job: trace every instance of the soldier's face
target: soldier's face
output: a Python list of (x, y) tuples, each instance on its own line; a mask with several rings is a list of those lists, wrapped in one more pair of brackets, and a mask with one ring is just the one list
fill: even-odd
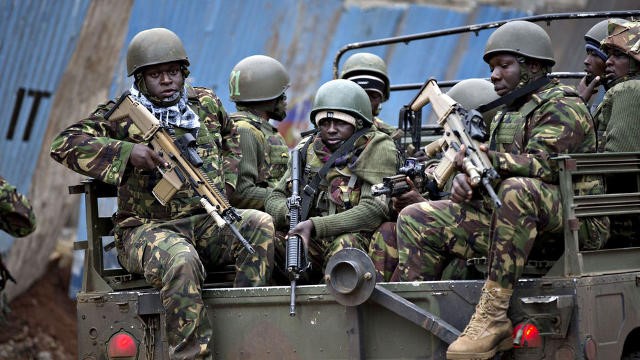
[(612, 49), (608, 54), (609, 56), (606, 62), (605, 75), (606, 79), (610, 81), (619, 78), (628, 74), (630, 70), (630, 60), (629, 56), (622, 52), (616, 49)]
[(372, 110), (372, 114), (374, 115), (378, 115), (382, 101), (382, 96), (379, 92), (370, 90), (366, 90), (366, 92), (369, 97), (371, 104)]
[(331, 151), (337, 150), (343, 142), (349, 138), (355, 131), (355, 127), (349, 123), (335, 118), (324, 118), (317, 123), (320, 131), (320, 135), (323, 142)]
[(520, 65), (514, 55), (508, 54), (497, 54), (490, 58), (489, 64), (491, 75), (490, 77), (491, 81), (494, 85), (495, 92), (501, 97), (516, 88), (520, 81)]
[(593, 78), (597, 76), (603, 76), (605, 72), (605, 62), (592, 50), (587, 50), (587, 55), (583, 62), (585, 67), (584, 71)]
[(143, 72), (143, 78), (148, 91), (151, 96), (160, 99), (171, 99), (184, 87), (184, 77), (179, 62), (173, 62), (148, 66)]

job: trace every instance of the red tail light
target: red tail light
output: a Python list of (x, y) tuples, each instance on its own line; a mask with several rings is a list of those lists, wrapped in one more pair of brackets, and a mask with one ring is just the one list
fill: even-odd
[(529, 322), (519, 323), (513, 330), (514, 346), (516, 348), (536, 348), (542, 346), (542, 339), (539, 332), (538, 328), (533, 324)]
[(128, 358), (135, 359), (137, 352), (137, 344), (135, 339), (129, 333), (121, 331), (112, 336), (108, 343), (108, 347), (107, 352), (109, 359), (124, 359)]

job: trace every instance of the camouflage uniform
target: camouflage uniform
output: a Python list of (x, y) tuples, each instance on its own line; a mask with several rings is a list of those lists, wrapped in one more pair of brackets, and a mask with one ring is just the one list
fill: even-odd
[(246, 111), (241, 111), (231, 115), (231, 119), (235, 122), (239, 132), (242, 157), (239, 166), (238, 185), (233, 197), (234, 204), (239, 207), (263, 210), (265, 200), (276, 184), (285, 173), (289, 157), (288, 148), (284, 139), (273, 126), (266, 121), (262, 121), (259, 117)]
[[(534, 244), (538, 247), (548, 244), (545, 240), (562, 234), (562, 211), (558, 186), (558, 168), (549, 158), (550, 154), (594, 152), (596, 148), (595, 132), (587, 109), (573, 89), (554, 82), (541, 89), (517, 109), (507, 109), (500, 111), (492, 123), (491, 138), (495, 140), (495, 148), (489, 155), (502, 180), (496, 187), (497, 195), (503, 202), (503, 206), (494, 210), (487, 199), (476, 199), (460, 205), (449, 200), (418, 203), (404, 209), (398, 217), (397, 228), (399, 255), (398, 271), (402, 280), (428, 280), (439, 279), (447, 259), (458, 257), (463, 259), (488, 256), (490, 260), (489, 280), (496, 282), (504, 288), (511, 288), (520, 276), (536, 239), (544, 240)], [(606, 241), (608, 221), (604, 219), (592, 219), (586, 223), (590, 236), (582, 241), (582, 247), (598, 248)], [(600, 186), (589, 191), (603, 191)]]
[[(36, 218), (29, 200), (25, 196), (18, 192), (16, 188), (0, 175), (0, 229), (15, 237), (23, 237), (33, 232), (36, 227)], [(0, 256), (0, 324), (4, 323), (6, 315), (10, 312), (6, 295), (1, 293), (7, 280), (12, 278), (2, 261), (2, 257)]]
[(16, 188), (0, 176), (0, 229), (15, 237), (23, 237), (31, 233), (35, 230), (36, 224), (35, 214), (29, 201), (25, 196), (18, 192)]
[[(105, 119), (104, 114), (115, 105), (111, 102), (99, 107), (90, 117), (70, 126), (55, 138), (51, 150), (51, 156), (57, 161), (77, 172), (118, 186), (118, 211), (114, 216), (116, 245), (120, 262), (129, 272), (143, 274), (149, 283), (159, 289), (166, 316), (171, 358), (211, 357), (208, 348), (212, 333), (201, 296), (201, 287), (206, 275), (205, 267), (234, 263), (237, 273), (233, 286), (255, 286), (267, 284), (273, 265), (273, 224), (268, 214), (255, 210), (239, 210), (243, 220), (235, 224), (239, 231), (252, 245), (257, 253), (249, 255), (231, 233), (228, 227), (219, 228), (199, 204), (199, 196), (190, 189), (182, 189), (163, 207), (149, 191), (162, 176), (157, 170), (149, 171), (127, 166), (134, 144), (143, 142), (140, 132), (129, 118), (114, 122)], [(186, 87), (189, 107), (199, 116), (200, 124), (197, 134), (197, 151), (204, 163), (202, 168), (217, 187), (235, 186), (237, 180), (236, 169), (240, 158), (238, 136), (235, 126), (228, 118), (219, 98), (209, 89)], [(174, 128), (179, 138), (185, 129)]]
[[(394, 175), (398, 165), (394, 143), (389, 136), (372, 128), (356, 141), (354, 149), (343, 157), (338, 159), (321, 182), (311, 203), (309, 218), (314, 223), (315, 233), (308, 250), (312, 266), (315, 270), (311, 277), (313, 282), (317, 281), (330, 257), (343, 248), (353, 247), (368, 251), (371, 233), (388, 217), (388, 208), (387, 204), (371, 195), (371, 186), (382, 181), (382, 177)], [(290, 167), (267, 200), (266, 211), (272, 215), (277, 229), (285, 231), (288, 227), (287, 218), (287, 199), (290, 195), (289, 183), (291, 178)], [(301, 157), (306, 164), (303, 176), (306, 184), (311, 180), (331, 155), (319, 136), (311, 136), (301, 141), (294, 151), (300, 150), (309, 142), (306, 152)]]

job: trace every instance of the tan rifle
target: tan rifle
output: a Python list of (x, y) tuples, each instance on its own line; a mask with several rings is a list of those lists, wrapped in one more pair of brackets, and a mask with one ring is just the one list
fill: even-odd
[(256, 252), (235, 227), (233, 223), (242, 219), (235, 208), (231, 207), (227, 199), (218, 189), (205, 172), (200, 169), (202, 161), (195, 150), (195, 139), (191, 133), (186, 133), (178, 139), (160, 124), (159, 120), (146, 108), (126, 92), (117, 102), (115, 106), (104, 117), (113, 120), (129, 118), (142, 133), (143, 138), (169, 165), (165, 167), (157, 166), (163, 177), (152, 190), (154, 196), (163, 205), (170, 201), (177, 191), (188, 185), (200, 196), (200, 202), (206, 211), (215, 221), (218, 226), (223, 227), (227, 224), (235, 236), (251, 254)]
[(493, 201), (496, 207), (500, 207), (501, 203), (492, 186), (491, 182), (499, 177), (486, 153), (478, 149), (486, 137), (482, 116), (477, 110), (467, 110), (449, 96), (441, 92), (435, 80), (430, 78), (410, 105), (411, 111), (418, 111), (428, 103), (432, 103), (432, 109), (444, 131), (444, 135), (439, 139), (431, 143), (425, 147), (425, 152), (429, 157), (433, 157), (439, 152), (443, 152), (443, 157), (431, 175), (436, 182), (440, 190), (452, 175), (455, 169), (454, 163), (456, 154), (465, 144), (465, 156), (463, 162), (463, 168), (473, 185), (482, 184)]

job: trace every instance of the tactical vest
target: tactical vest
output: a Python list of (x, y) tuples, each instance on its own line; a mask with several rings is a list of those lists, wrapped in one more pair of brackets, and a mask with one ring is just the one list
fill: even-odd
[[(542, 106), (551, 100), (563, 97), (579, 97), (573, 88), (563, 85), (554, 85), (550, 87), (532, 95), (532, 98), (515, 111), (499, 111), (494, 119), (491, 123), (491, 138), (492, 150), (508, 153), (516, 155), (521, 154), (524, 148), (529, 141), (531, 129), (536, 128), (529, 123), (533, 113)], [(581, 149), (574, 149), (573, 152), (594, 152), (596, 148), (590, 148), (589, 144), (585, 144), (585, 147)]]
[[(316, 216), (325, 216), (340, 213), (349, 209), (355, 206), (359, 203), (362, 184), (357, 175), (352, 172), (346, 165), (335, 164), (328, 172), (326, 177), (321, 180), (311, 205), (309, 217)], [(303, 181), (307, 185), (324, 165), (325, 161), (319, 157), (314, 150), (314, 145), (315, 135), (312, 135), (300, 142), (294, 151), (300, 150), (303, 152), (301, 161), (304, 165)]]
[[(175, 219), (190, 216), (204, 211), (199, 202), (199, 198), (191, 188), (185, 187), (176, 193), (172, 199), (164, 206), (157, 201), (151, 191), (157, 182), (161, 179), (161, 175), (157, 169), (151, 171), (132, 168), (131, 172), (125, 178), (118, 188), (118, 212), (115, 219), (120, 227), (136, 226), (141, 224), (141, 220), (164, 220)], [(219, 189), (224, 189), (225, 181), (220, 150), (222, 142), (221, 125), (215, 114), (209, 111), (209, 107), (205, 106), (198, 97), (189, 96), (189, 105), (200, 118), (200, 126), (198, 130), (196, 139), (198, 155), (203, 159), (202, 169)], [(177, 137), (183, 135), (187, 130), (180, 128), (174, 128)], [(210, 92), (202, 95), (210, 97)]]
[(288, 148), (284, 139), (273, 126), (266, 122), (262, 122), (256, 115), (244, 111), (240, 111), (231, 115), (231, 119), (236, 123), (237, 127), (249, 129), (259, 141), (259, 149), (263, 150), (258, 155), (258, 175), (257, 184), (266, 187), (273, 188), (286, 172), (289, 157)]

